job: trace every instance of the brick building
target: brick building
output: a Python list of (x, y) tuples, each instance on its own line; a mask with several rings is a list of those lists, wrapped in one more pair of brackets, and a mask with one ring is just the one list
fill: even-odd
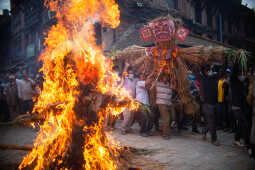
[(26, 1), (22, 0), (11, 0), (11, 49), (10, 57), (13, 65), (16, 65), (16, 69), (26, 68), (29, 73), (35, 72), (40, 66), (38, 62), (37, 63), (37, 58), (41, 52), (43, 48), (44, 34), (45, 30), (55, 22), (54, 16), (48, 9), (43, 6), (43, 1), (27, 0)]
[(127, 1), (123, 0), (118, 0), (121, 14), (121, 23), (119, 27), (113, 30), (109, 28), (102, 28), (102, 40), (103, 46), (106, 51), (115, 48), (124, 48), (130, 45), (136, 44), (137, 45), (148, 46), (151, 44), (144, 44), (140, 39), (138, 31), (145, 23), (159, 16), (170, 14), (175, 17), (181, 18), (185, 27), (191, 30), (191, 34), (184, 43), (178, 42), (180, 46), (209, 45), (213, 46), (217, 45), (221, 45), (247, 49), (250, 51), (255, 51), (255, 31), (255, 12), (245, 6), (241, 5), (241, 0), (234, 0), (228, 1), (224, 0), (220, 1), (210, 1), (216, 3), (207, 4), (206, 0), (131, 0)]
[[(121, 15), (120, 18), (121, 22), (119, 27), (114, 29), (103, 27), (99, 24), (95, 25), (96, 31), (97, 43), (103, 47), (105, 51), (109, 51), (113, 49), (121, 49), (134, 44), (144, 46), (150, 46), (154, 44), (146, 44), (141, 41), (138, 30), (147, 22), (155, 18), (170, 13), (173, 17), (178, 17), (182, 19), (185, 27), (192, 31), (185, 42), (177, 42), (181, 46), (208, 45), (214, 46), (217, 45), (222, 45), (247, 49), (254, 52), (255, 46), (255, 21), (254, 12), (246, 7), (241, 5), (241, 0), (214, 0), (215, 3), (207, 4), (201, 2), (213, 2), (209, 0), (115, 0), (119, 5)], [(11, 45), (10, 56), (12, 63), (20, 67), (28, 67), (31, 73), (40, 67), (35, 60), (43, 49), (44, 33), (56, 20), (51, 12), (43, 6), (43, 1), (35, 0), (11, 0)], [(224, 4), (228, 1), (228, 5)], [(231, 6), (230, 11), (228, 6)]]

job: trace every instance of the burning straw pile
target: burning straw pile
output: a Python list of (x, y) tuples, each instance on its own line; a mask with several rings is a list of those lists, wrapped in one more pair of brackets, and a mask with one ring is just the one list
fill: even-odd
[(56, 12), (57, 24), (50, 29), (45, 42), (45, 51), (41, 54), (40, 59), (43, 63), (41, 70), (44, 74), (44, 78), (43, 89), (34, 108), (34, 114), (43, 115), (44, 121), (40, 128), (39, 134), (35, 140), (33, 149), (24, 159), (18, 169), (71, 169), (75, 170), (82, 169), (99, 169), (104, 170), (125, 169), (125, 167), (120, 161), (120, 148), (114, 145), (114, 142), (105, 135), (102, 124), (104, 115), (108, 112), (116, 115), (123, 111), (125, 108), (136, 109), (138, 105), (128, 95), (128, 93), (117, 85), (118, 76), (111, 71), (112, 64), (106, 60), (100, 48), (96, 46), (96, 42), (94, 36), (94, 24), (98, 22), (109, 25), (114, 28), (118, 26), (119, 22), (119, 14), (118, 5), (112, 0), (81, 0), (77, 1), (61, 0), (45, 1), (45, 5), (49, 7), (52, 11)]

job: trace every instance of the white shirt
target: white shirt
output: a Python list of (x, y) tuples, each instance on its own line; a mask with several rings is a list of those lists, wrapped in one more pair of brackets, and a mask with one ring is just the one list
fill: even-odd
[(125, 88), (129, 93), (131, 97), (135, 98), (136, 92), (136, 80), (134, 79), (130, 79), (126, 77), (127, 78), (125, 78), (121, 81), (125, 81), (123, 83), (123, 88)]
[(145, 81), (143, 80), (139, 80), (138, 82), (137, 80), (136, 87), (136, 99), (140, 102), (147, 105), (150, 105), (149, 100), (149, 95), (147, 89), (145, 87)]
[(16, 81), (18, 92), (18, 97), (21, 99), (26, 101), (27, 100), (32, 100), (32, 99), (34, 95), (33, 96), (33, 91), (32, 86), (33, 80), (29, 79), (30, 80), (16, 79)]

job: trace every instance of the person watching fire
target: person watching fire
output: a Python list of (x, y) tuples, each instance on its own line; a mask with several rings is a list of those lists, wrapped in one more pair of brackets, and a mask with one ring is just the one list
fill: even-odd
[[(131, 67), (129, 63), (126, 62), (125, 65), (123, 74), (121, 83), (121, 87), (122, 87), (128, 91), (130, 96), (134, 98), (135, 98), (136, 94), (136, 80), (134, 76), (134, 72), (132, 67)], [(124, 120), (123, 120), (121, 128), (122, 135), (124, 135), (127, 133), (131, 132), (131, 126), (133, 125), (134, 121), (134, 112), (133, 112), (128, 108), (126, 108), (123, 113)]]

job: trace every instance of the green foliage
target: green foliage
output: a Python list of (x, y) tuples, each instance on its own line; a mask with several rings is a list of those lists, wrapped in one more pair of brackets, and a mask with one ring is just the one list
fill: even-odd
[(237, 50), (232, 49), (228, 49), (224, 51), (224, 56), (229, 59), (231, 59), (234, 63), (236, 61), (237, 51)]
[(153, 116), (150, 108), (146, 105), (138, 101), (140, 105), (140, 107), (142, 107), (143, 112), (144, 110), (143, 114), (144, 114), (148, 117), (152, 118)]
[(247, 56), (250, 54), (248, 52), (244, 50), (240, 50), (240, 56), (239, 61), (242, 67), (242, 71), (245, 72), (247, 71)]
[(234, 62), (238, 61), (241, 67), (243, 72), (246, 72), (247, 70), (247, 65), (248, 57), (250, 54), (251, 53), (247, 51), (242, 49), (238, 50), (232, 49), (228, 49), (224, 51), (224, 56), (229, 59), (232, 60), (233, 63), (236, 63)]

